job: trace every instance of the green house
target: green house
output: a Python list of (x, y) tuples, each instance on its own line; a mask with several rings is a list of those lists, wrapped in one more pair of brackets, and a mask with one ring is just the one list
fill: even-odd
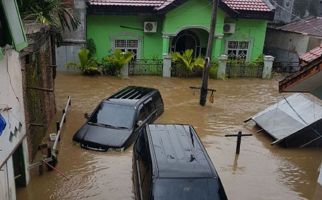
[[(89, 0), (87, 11), (87, 39), (93, 39), (97, 50), (96, 55), (99, 59), (105, 56), (112, 50), (119, 49), (131, 51), (135, 53), (137, 59), (162, 59), (168, 56), (170, 52), (181, 52), (187, 49), (194, 49), (194, 56), (201, 56), (205, 55), (210, 26), (212, 1), (206, 0), (113, 0)], [(263, 49), (268, 21), (272, 20), (274, 16), (274, 7), (266, 0), (218, 0), (218, 6), (215, 39), (213, 47), (213, 59), (217, 59), (220, 55), (225, 54), (231, 59), (243, 59), (247, 61), (254, 60), (263, 54)]]

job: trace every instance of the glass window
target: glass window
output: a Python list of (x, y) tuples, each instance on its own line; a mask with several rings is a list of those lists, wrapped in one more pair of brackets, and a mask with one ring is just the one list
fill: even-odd
[(129, 51), (133, 53), (135, 54), (133, 55), (135, 55), (133, 60), (136, 60), (137, 58), (139, 46), (139, 40), (115, 40), (114, 43), (114, 48), (116, 49), (120, 49), (124, 52)]
[(227, 50), (228, 58), (234, 60), (246, 60), (248, 55), (249, 49), (249, 41), (228, 41), (227, 48)]
[(154, 195), (157, 199), (178, 199), (193, 200), (197, 199), (212, 200), (227, 200), (226, 194), (221, 186), (219, 179), (211, 178), (186, 179), (180, 178), (182, 179), (158, 179), (155, 186)]
[(108, 103), (106, 102), (102, 102), (104, 103), (101, 103), (98, 109), (95, 113), (93, 113), (89, 121), (90, 123), (101, 124), (111, 126), (117, 128), (127, 128), (129, 129), (133, 127), (133, 123), (135, 111), (133, 108), (127, 106)]

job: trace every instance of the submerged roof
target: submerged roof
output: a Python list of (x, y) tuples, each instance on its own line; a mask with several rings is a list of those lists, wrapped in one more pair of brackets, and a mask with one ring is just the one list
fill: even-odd
[[(175, 4), (176, 0), (89, 0), (89, 4), (92, 5), (118, 6), (124, 6), (145, 7), (152, 7), (156, 10), (159, 10), (164, 8), (171, 4)], [(252, 11), (269, 12), (273, 10), (273, 9), (272, 5), (268, 2), (264, 0), (222, 0), (220, 1), (226, 4), (226, 5), (232, 9), (237, 10)]]
[(315, 36), (322, 37), (322, 17), (309, 17), (303, 20), (302, 19), (297, 21), (292, 22), (288, 24), (278, 28), (276, 29), (291, 32), (299, 33), (301, 34)]
[(305, 62), (311, 62), (316, 59), (322, 56), (322, 45), (319, 46), (313, 49), (308, 52), (305, 53), (300, 56), (300, 59)]
[(214, 177), (218, 175), (216, 175), (212, 164), (206, 152), (198, 138), (195, 131), (191, 126), (187, 125), (163, 125), (156, 124), (152, 125), (148, 125), (147, 132), (152, 142), (153, 147), (151, 151), (152, 155), (154, 149), (154, 156), (151, 157), (155, 160), (156, 170), (158, 177), (170, 178), (172, 177), (181, 178), (195, 177), (204, 178)]
[(314, 131), (315, 128), (311, 128), (312, 125), (322, 119), (322, 106), (321, 102), (315, 100), (303, 94), (294, 94), (288, 97), (260, 112), (251, 118), (256, 122), (256, 124), (259, 126), (275, 139), (275, 143), (274, 141), (273, 144), (288, 140), (295, 134), (299, 138), (294, 143), (298, 144), (301, 143), (300, 146), (306, 144), (309, 140), (320, 137), (319, 131)]

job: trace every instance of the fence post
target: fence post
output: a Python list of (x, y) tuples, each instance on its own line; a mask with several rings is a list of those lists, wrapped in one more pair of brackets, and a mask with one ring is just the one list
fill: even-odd
[(225, 79), (226, 75), (226, 71), (228, 56), (226, 55), (221, 55), (218, 60), (218, 65), (217, 78), (220, 79)]
[(163, 58), (163, 77), (171, 77), (171, 55), (167, 54), (169, 55), (164, 55)]
[(121, 76), (124, 77), (128, 77), (129, 71), (128, 65), (130, 64), (124, 64), (122, 68), (121, 69)]
[(272, 75), (272, 71), (273, 63), (275, 58), (272, 56), (264, 56), (264, 65), (262, 77), (264, 79), (270, 79)]

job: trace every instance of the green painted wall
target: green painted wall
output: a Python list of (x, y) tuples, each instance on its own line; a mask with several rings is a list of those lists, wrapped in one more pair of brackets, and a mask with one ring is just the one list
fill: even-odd
[[(172, 10), (166, 14), (165, 18), (164, 23), (163, 33), (175, 35), (185, 28), (194, 27), (205, 28), (203, 29), (209, 30), (211, 14), (211, 5), (208, 0), (190, 0), (177, 8)], [(225, 16), (225, 13), (220, 9), (218, 9), (217, 21), (216, 26), (216, 33), (222, 33), (222, 29)]]
[[(96, 57), (101, 58), (107, 55), (112, 48), (114, 38), (115, 39), (139, 39), (141, 52), (140, 53), (140, 58), (156, 58), (154, 57), (162, 58), (162, 41), (161, 26), (162, 24), (159, 20), (158, 27), (158, 33), (144, 33), (143, 31), (144, 21), (156, 21), (156, 19), (146, 18), (148, 17), (130, 16), (97, 16), (89, 15), (87, 18), (87, 38), (93, 38), (97, 50)], [(123, 28), (120, 26), (131, 27), (135, 29), (127, 28)], [(140, 30), (134, 30), (136, 29), (142, 29)]]
[(227, 41), (232, 40), (239, 40), (250, 41), (249, 56), (248, 60), (249, 59), (250, 61), (254, 60), (263, 54), (263, 51), (266, 34), (267, 25), (267, 21), (263, 20), (247, 19), (241, 19), (237, 20), (228, 20), (228, 23), (235, 23), (236, 25), (235, 33), (233, 34), (225, 34), (221, 50), (222, 53), (225, 53), (225, 49)]

